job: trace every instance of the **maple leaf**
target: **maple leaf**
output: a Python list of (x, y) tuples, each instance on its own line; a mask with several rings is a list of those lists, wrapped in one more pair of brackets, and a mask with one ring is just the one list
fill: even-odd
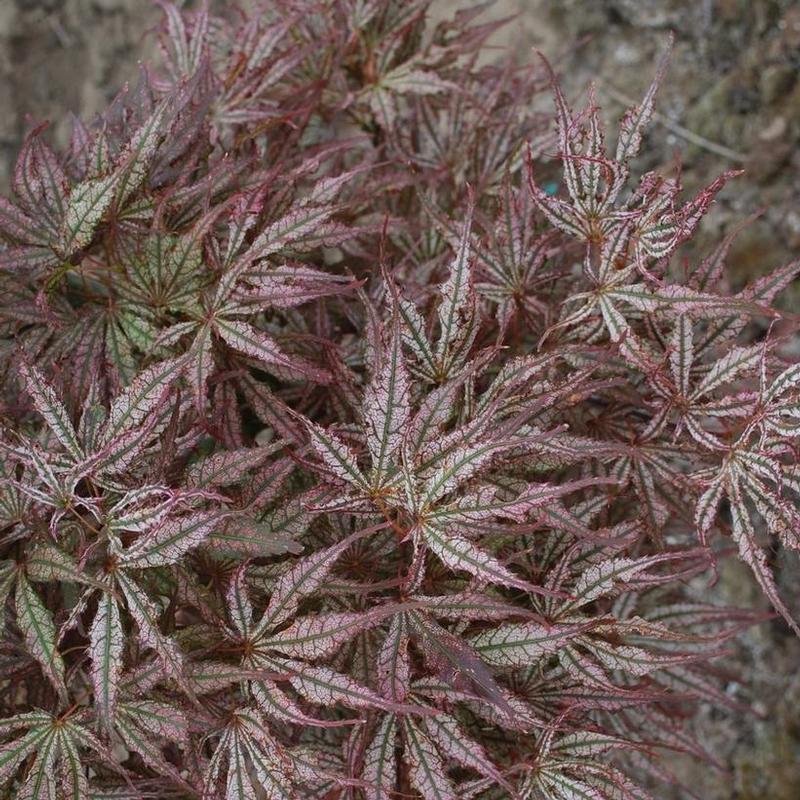
[[(691, 702), (743, 710), (718, 678), (726, 642), (769, 615), (697, 601), (692, 586), (722, 558), (737, 551), (780, 616), (798, 632), (766, 548), (798, 549), (800, 372), (789, 354), (795, 323), (777, 299), (800, 273), (794, 261), (733, 292), (724, 264), (743, 220), (705, 257), (675, 258), (735, 172), (724, 173), (687, 201), (675, 175), (632, 175), (672, 43), (641, 103), (626, 111), (610, 149), (593, 87), (584, 110), (573, 113), (546, 62), (521, 70), (507, 57), (486, 59), (487, 42), (503, 21), (481, 21), (482, 2), (431, 26), (428, 0), (295, 0), (241, 13), (221, 4), (185, 8), (162, 0), (161, 56), (90, 125), (75, 119), (69, 145), (58, 153), (35, 127), (22, 146), (9, 199), (0, 199), (0, 576), (3, 688), (0, 704), (0, 792), (25, 798), (196, 797), (212, 800), (371, 798), (646, 798), (644, 786), (681, 780), (654, 754), (665, 747), (715, 763), (689, 729)], [(544, 156), (556, 149), (565, 186), (539, 184)], [(555, 100), (556, 128), (536, 108), (548, 82)]]

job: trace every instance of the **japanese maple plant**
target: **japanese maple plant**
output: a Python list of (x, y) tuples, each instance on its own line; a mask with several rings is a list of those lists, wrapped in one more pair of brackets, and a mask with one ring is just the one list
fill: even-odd
[[(793, 263), (733, 291), (724, 264), (735, 230), (707, 255), (683, 247), (733, 172), (686, 200), (676, 177), (631, 174), (667, 58), (642, 102), (625, 114), (609, 150), (593, 91), (582, 111), (572, 112), (544, 59), (524, 68), (482, 57), (496, 24), (481, 23), (477, 5), (435, 26), (426, 21), (427, 0), (292, 0), (268, 3), (256, 13), (183, 11), (163, 2), (162, 58), (90, 125), (76, 120), (70, 146), (60, 155), (47, 144), (43, 125), (31, 130), (17, 162), (11, 199), (0, 199), (0, 415), (0, 597), (3, 602), (0, 793), (17, 798), (227, 798), (618, 800), (662, 796), (671, 776), (665, 749), (707, 755), (690, 734), (692, 704), (731, 702), (708, 663), (724, 658), (732, 635), (766, 615), (699, 601), (689, 585), (710, 583), (718, 560), (738, 550), (782, 622), (799, 630), (771, 572), (769, 548), (798, 548), (800, 366), (789, 355), (795, 322), (772, 303), (800, 271)], [(532, 110), (544, 92), (554, 97), (556, 114)]]

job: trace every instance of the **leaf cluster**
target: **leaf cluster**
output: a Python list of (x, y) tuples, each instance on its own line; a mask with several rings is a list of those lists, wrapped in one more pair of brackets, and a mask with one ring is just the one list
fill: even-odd
[[(734, 292), (724, 266), (736, 230), (705, 258), (681, 251), (731, 173), (684, 202), (679, 180), (632, 170), (666, 65), (666, 55), (644, 100), (625, 114), (611, 156), (593, 91), (584, 110), (572, 112), (547, 62), (525, 69), (481, 58), (495, 24), (480, 23), (481, 4), (432, 27), (426, 0), (298, 0), (266, 4), (251, 15), (182, 11), (164, 0), (161, 59), (92, 123), (75, 122), (70, 148), (57, 154), (36, 126), (20, 152), (10, 199), (0, 198), (0, 686), (0, 788), (18, 798), (108, 798), (421, 800), (643, 800), (658, 781), (678, 781), (659, 760), (667, 748), (709, 757), (686, 723), (698, 698), (731, 705), (712, 668), (726, 641), (760, 615), (698, 601), (686, 584), (707, 578), (717, 559), (737, 549), (779, 615), (800, 633), (772, 573), (771, 548), (799, 549), (800, 366), (789, 355), (796, 320), (772, 304), (800, 270), (791, 263)], [(556, 124), (530, 108), (543, 90), (555, 98)]]

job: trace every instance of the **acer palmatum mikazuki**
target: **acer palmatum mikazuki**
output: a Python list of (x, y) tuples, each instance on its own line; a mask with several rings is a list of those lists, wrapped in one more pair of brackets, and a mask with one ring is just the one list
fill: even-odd
[[(434, 28), (426, 27), (424, 0), (300, 0), (272, 4), (248, 19), (181, 12), (164, 2), (164, 58), (90, 126), (77, 123), (68, 152), (55, 154), (35, 127), (19, 155), (11, 200), (0, 200), (3, 369), (0, 593), (5, 605), (0, 770), (4, 796), (32, 798), (459, 798), (548, 800), (650, 798), (644, 787), (675, 779), (658, 754), (670, 748), (707, 756), (685, 725), (693, 699), (730, 702), (707, 669), (727, 639), (760, 616), (692, 601), (684, 586), (735, 545), (778, 613), (798, 630), (772, 578), (765, 546), (798, 547), (800, 367), (787, 356), (793, 321), (771, 305), (800, 269), (788, 264), (734, 294), (725, 280), (725, 258), (735, 231), (702, 261), (679, 260), (678, 253), (732, 173), (685, 201), (675, 178), (630, 176), (667, 59), (642, 103), (625, 115), (610, 156), (593, 93), (581, 113), (571, 112), (547, 63), (523, 71), (476, 58), (495, 25), (480, 25), (477, 6)], [(563, 190), (541, 189), (539, 169), (555, 150), (563, 167)], [(558, 127), (528, 108), (550, 78)]]

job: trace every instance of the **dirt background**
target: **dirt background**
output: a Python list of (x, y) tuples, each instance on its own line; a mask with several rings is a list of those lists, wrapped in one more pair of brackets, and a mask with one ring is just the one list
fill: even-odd
[[(676, 33), (675, 56), (658, 102), (660, 115), (648, 138), (640, 168), (670, 170), (680, 152), (684, 185), (689, 192), (725, 169), (740, 168), (746, 172), (724, 191), (703, 227), (700, 245), (716, 240), (733, 222), (761, 209), (764, 213), (741, 234), (728, 262), (738, 284), (783, 264), (800, 252), (800, 3), (790, 0), (499, 0), (487, 16), (518, 15), (515, 22), (494, 38), (494, 46), (511, 48), (522, 64), (531, 62), (533, 46), (544, 52), (563, 76), (568, 95), (575, 100), (593, 79), (607, 119), (614, 123), (627, 103), (642, 96), (670, 30)], [(69, 112), (90, 118), (129, 80), (136, 80), (137, 62), (154, 54), (151, 32), (160, 15), (151, 0), (0, 0), (0, 191), (6, 192), (14, 160), (29, 121), (51, 120), (54, 140), (63, 144), (69, 133)], [(737, 645), (726, 690), (755, 711), (736, 713), (712, 707), (702, 708), (697, 723), (700, 739), (728, 769), (723, 773), (687, 758), (666, 758), (699, 797), (709, 800), (796, 800), (800, 795), (800, 645), (777, 620), (746, 633)], [(764, 606), (747, 570), (731, 559), (714, 587), (702, 582), (695, 587), (699, 595), (734, 604)], [(800, 614), (800, 568), (783, 553), (773, 553), (784, 595)], [(434, 17), (471, 3), (437, 0)], [(661, 800), (686, 796), (663, 789), (655, 794)], [(785, 301), (800, 312), (800, 290)]]

